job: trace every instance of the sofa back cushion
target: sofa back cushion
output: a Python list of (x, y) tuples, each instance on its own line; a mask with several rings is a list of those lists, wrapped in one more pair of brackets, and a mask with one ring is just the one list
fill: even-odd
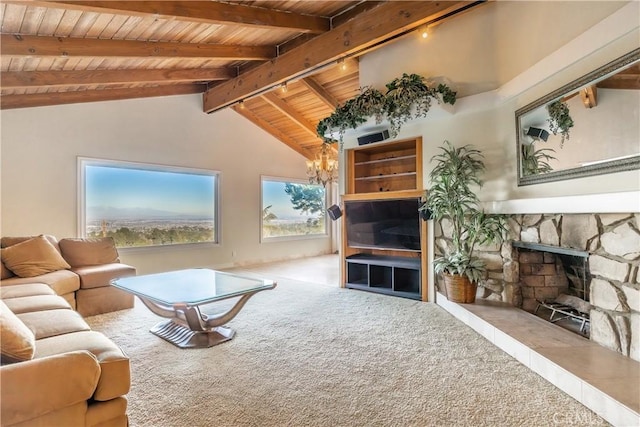
[[(12, 237), (10, 236), (0, 238), (0, 247), (4, 248), (15, 245), (15, 244), (23, 242), (38, 236), (33, 235), (31, 236)], [(56, 236), (44, 234), (43, 236), (51, 243), (58, 252), (60, 252), (60, 250)]]
[(0, 252), (2, 261), (8, 269), (18, 276), (23, 277), (32, 277), (51, 272), (71, 268), (58, 251), (45, 236), (41, 235), (1, 249)]
[(35, 349), (35, 337), (32, 331), (0, 300), (0, 334), (1, 362), (2, 364), (19, 362), (33, 359)]
[(0, 280), (4, 280), (16, 276), (5, 266), (4, 262), (0, 262)]
[(119, 263), (119, 255), (113, 238), (109, 237), (103, 238), (92, 238), (88, 239), (78, 238), (67, 238), (59, 240), (59, 244), (62, 255), (69, 264), (73, 267), (77, 267), (99, 265), (115, 263)]

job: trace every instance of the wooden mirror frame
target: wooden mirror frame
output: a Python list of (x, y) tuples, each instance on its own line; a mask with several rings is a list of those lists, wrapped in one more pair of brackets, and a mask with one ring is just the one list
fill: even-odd
[(602, 161), (596, 164), (526, 176), (522, 175), (522, 152), (521, 147), (523, 130), (520, 125), (522, 116), (534, 110), (539, 107), (561, 98), (595, 82), (607, 76), (640, 60), (640, 47), (607, 64), (581, 77), (519, 109), (515, 112), (517, 173), (518, 186), (537, 184), (619, 172), (640, 169), (640, 153), (631, 157), (619, 160)]

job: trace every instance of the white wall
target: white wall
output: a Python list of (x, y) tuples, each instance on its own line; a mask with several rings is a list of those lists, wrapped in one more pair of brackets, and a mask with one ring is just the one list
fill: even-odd
[(1, 231), (3, 236), (48, 233), (60, 238), (77, 236), (77, 156), (90, 157), (217, 170), (221, 172), (221, 244), (216, 246), (188, 245), (178, 249), (166, 247), (149, 249), (120, 250), (122, 261), (137, 266), (140, 273), (146, 273), (193, 267), (219, 267), (248, 264), (328, 253), (331, 249), (330, 238), (281, 242), (260, 243), (260, 218), (261, 214), (260, 175), (305, 179), (305, 162), (303, 157), (229, 109), (209, 115), (202, 113), (201, 95), (167, 97), (9, 110), (1, 111)]
[[(425, 40), (410, 36), (361, 57), (361, 84), (382, 88), (386, 82), (405, 73), (417, 73), (427, 77), (445, 76), (460, 94), (454, 113), (449, 115), (431, 110), (427, 118), (405, 125), (398, 138), (421, 135), (423, 139), (425, 188), (428, 188), (429, 161), (445, 139), (456, 145), (473, 144), (484, 152), (487, 172), (480, 197), (500, 210), (514, 200), (530, 199), (537, 210), (546, 199), (566, 196), (617, 193), (631, 194), (620, 206), (623, 211), (633, 206), (635, 211), (640, 211), (640, 170), (522, 187), (517, 187), (515, 110), (600, 66), (640, 46), (640, 14), (638, 2), (526, 2), (490, 2), (434, 28), (431, 35)], [(580, 208), (598, 212), (602, 207), (595, 197), (592, 205)], [(343, 143), (346, 148), (357, 145), (353, 137)], [(567, 199), (566, 212), (572, 212), (571, 199)], [(554, 199), (553, 209), (559, 208)]]
[(404, 73), (415, 73), (425, 76), (442, 76), (450, 79), (461, 97), (497, 89), (524, 71), (536, 65), (550, 53), (558, 49), (606, 17), (623, 7), (628, 2), (612, 1), (495, 1), (477, 6), (428, 30), (430, 35), (427, 39), (423, 39), (419, 30), (360, 58), (360, 85), (370, 85), (383, 90), (384, 84)]

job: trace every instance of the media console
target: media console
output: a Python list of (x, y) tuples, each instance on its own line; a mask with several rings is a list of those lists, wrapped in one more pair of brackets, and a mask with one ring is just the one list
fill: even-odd
[(421, 296), (420, 288), (421, 268), (421, 259), (395, 256), (360, 254), (354, 254), (346, 258), (346, 288), (364, 290), (420, 300)]

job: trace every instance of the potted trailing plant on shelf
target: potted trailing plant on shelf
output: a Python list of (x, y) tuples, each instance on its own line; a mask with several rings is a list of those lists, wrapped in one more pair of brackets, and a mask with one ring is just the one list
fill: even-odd
[(431, 106), (431, 100), (436, 97), (436, 91), (425, 84), (424, 78), (416, 74), (409, 75), (405, 73), (400, 78), (396, 78), (390, 82), (386, 84), (387, 91), (386, 96), (385, 112), (391, 126), (391, 130), (393, 134), (397, 134), (404, 123), (414, 117), (425, 117)]
[(332, 139), (325, 136), (329, 133), (337, 132), (341, 139), (345, 130), (351, 128), (355, 128), (366, 121), (371, 116), (375, 117), (377, 123), (381, 122), (384, 109), (385, 99), (384, 95), (376, 89), (371, 87), (365, 87), (360, 89), (360, 94), (357, 96), (348, 100), (343, 104), (337, 107), (333, 114), (320, 121), (317, 126), (317, 134), (326, 142), (336, 142)]
[(405, 74), (386, 84), (386, 94), (372, 87), (365, 87), (360, 89), (360, 94), (348, 100), (343, 104), (337, 107), (333, 113), (319, 122), (316, 130), (318, 135), (327, 142), (336, 142), (325, 135), (337, 132), (341, 141), (345, 130), (350, 128), (354, 129), (359, 125), (366, 122), (372, 116), (379, 125), (386, 116), (390, 123), (390, 131), (393, 136), (397, 135), (402, 125), (409, 120), (418, 117), (425, 117), (429, 110), (433, 99), (437, 101), (452, 105), (456, 102), (456, 92), (442, 82), (436, 86), (430, 86), (422, 76), (415, 74)]
[(448, 221), (451, 231), (451, 241), (444, 250), (444, 254), (434, 260), (434, 270), (436, 274), (442, 274), (448, 299), (455, 302), (474, 303), (478, 283), (485, 275), (486, 267), (483, 260), (474, 255), (477, 245), (487, 244), (502, 240), (507, 231), (504, 216), (488, 214), (479, 209), (479, 200), (472, 187), (483, 185), (479, 174), (485, 170), (481, 152), (470, 145), (466, 145), (458, 148), (446, 141), (442, 148), (442, 152), (431, 159), (436, 165), (430, 174), (431, 186), (427, 193), (425, 201), (419, 210), (429, 210), (432, 219), (440, 222)]
[(557, 100), (547, 105), (547, 109), (549, 116), (548, 122), (550, 131), (556, 136), (559, 132), (561, 136), (561, 147), (563, 146), (565, 139), (569, 140), (569, 129), (575, 125), (570, 113), (568, 105), (563, 100)]

